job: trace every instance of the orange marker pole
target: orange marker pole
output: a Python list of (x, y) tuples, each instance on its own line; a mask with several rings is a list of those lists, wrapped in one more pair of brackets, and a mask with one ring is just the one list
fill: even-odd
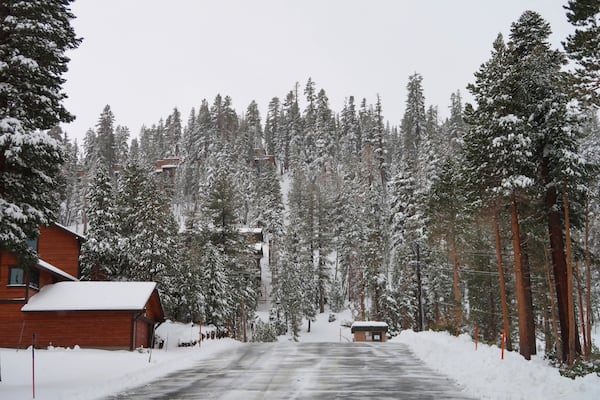
[(504, 353), (505, 339), (505, 334), (504, 330), (502, 330), (501, 349), (501, 358), (503, 361), (504, 357)]
[(477, 352), (478, 344), (478, 325), (476, 325), (475, 330), (475, 348)]
[(32, 336), (32, 398), (35, 399), (35, 349), (36, 339), (36, 335), (35, 332)]

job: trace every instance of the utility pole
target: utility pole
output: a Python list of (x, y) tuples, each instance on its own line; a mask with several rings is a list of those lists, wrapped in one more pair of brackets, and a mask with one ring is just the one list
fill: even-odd
[(415, 243), (416, 264), (417, 286), (417, 293), (418, 311), (417, 320), (418, 318), (417, 325), (418, 331), (424, 331), (424, 313), (423, 294), (421, 274), (420, 263), (420, 251), (419, 244)]

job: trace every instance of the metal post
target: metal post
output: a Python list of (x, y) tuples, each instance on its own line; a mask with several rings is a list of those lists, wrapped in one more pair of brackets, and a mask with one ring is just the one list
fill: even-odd
[(36, 337), (35, 332), (32, 337), (32, 398), (35, 399), (35, 347)]
[(506, 331), (502, 330), (501, 343), (501, 359), (504, 360), (504, 356), (505, 340), (505, 332)]
[(199, 320), (199, 347), (201, 346), (202, 340), (203, 339), (202, 336), (202, 320)]

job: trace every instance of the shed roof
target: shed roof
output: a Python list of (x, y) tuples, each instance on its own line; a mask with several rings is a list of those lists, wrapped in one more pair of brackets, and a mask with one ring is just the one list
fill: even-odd
[(28, 303), (22, 307), (22, 311), (93, 311), (106, 310), (119, 311), (130, 310), (143, 310), (156, 287), (156, 282), (118, 282), (96, 281), (79, 281), (77, 282), (60, 282), (43, 287), (38, 294), (32, 296)]
[(356, 331), (373, 331), (371, 330), (387, 331), (388, 327), (387, 323), (380, 321), (355, 321), (351, 326), (351, 332), (353, 333)]
[(78, 279), (59, 268), (54, 266), (51, 264), (41, 259), (38, 259), (38, 263), (37, 264), (40, 268), (49, 272), (53, 274), (64, 278), (70, 281), (78, 281)]

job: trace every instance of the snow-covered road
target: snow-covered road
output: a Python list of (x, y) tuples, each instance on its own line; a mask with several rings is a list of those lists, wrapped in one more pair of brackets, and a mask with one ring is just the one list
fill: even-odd
[(161, 378), (150, 384), (129, 390), (109, 399), (195, 399), (199, 398), (222, 399), (348, 399), (366, 398), (389, 399), (469, 399), (454, 382), (429, 369), (411, 353), (406, 345), (399, 343), (280, 343), (251, 344), (234, 348), (202, 362), (191, 368)]

